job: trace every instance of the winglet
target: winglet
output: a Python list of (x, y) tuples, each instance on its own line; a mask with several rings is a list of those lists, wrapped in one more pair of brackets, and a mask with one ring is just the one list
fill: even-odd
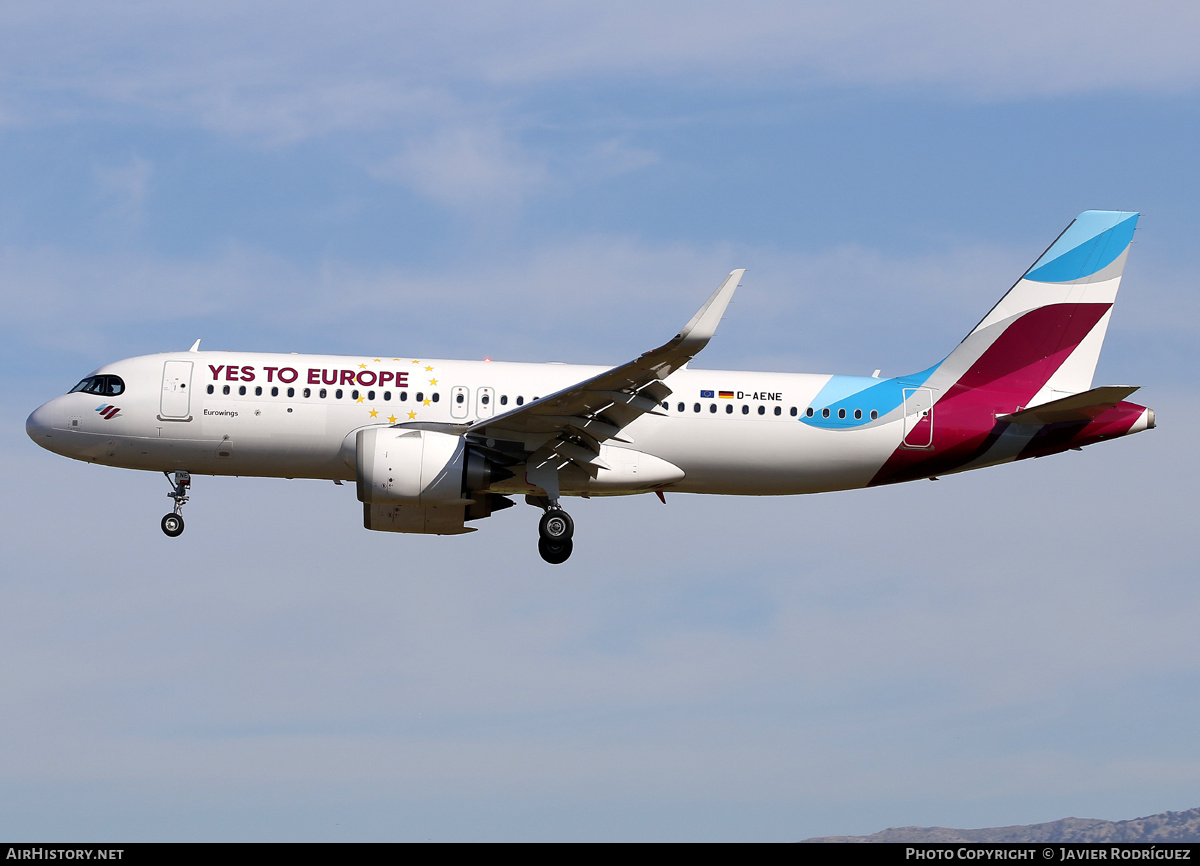
[(191, 353), (196, 353), (199, 351), (199, 347), (202, 339), (197, 339), (193, 345), (192, 345), (188, 351)]
[(678, 334), (674, 342), (676, 346), (691, 350), (693, 354), (703, 348), (715, 333), (717, 327), (746, 269), (736, 269), (730, 273), (726, 279)]

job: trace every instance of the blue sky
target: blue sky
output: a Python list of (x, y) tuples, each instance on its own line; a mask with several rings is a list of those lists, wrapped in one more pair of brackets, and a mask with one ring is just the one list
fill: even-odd
[[(1084, 816), (1124, 819), (1200, 803), (1194, 526), (1197, 312), (1198, 13), (1188, 4), (838, 4), (440, 4), (398, 11), (389, 4), (127, 4), (0, 4), (0, 357), (4, 365), (1, 599), (0, 835), (52, 839), (794, 839), (911, 824), (986, 826)], [(514, 507), (457, 540), (366, 533), (351, 488), (301, 481), (197, 478), (185, 536), (169, 542), (156, 525), (168, 502), (161, 478), (65, 461), (28, 442), (24, 416), (105, 361), (203, 342), (209, 348), (619, 363), (672, 335), (732, 267), (750, 269), (720, 331), (696, 367), (899, 374), (941, 358), (1081, 209), (1143, 212), (1096, 383), (1139, 383), (1161, 426), (1148, 434), (1047, 460), (890, 489), (775, 500), (670, 497), (572, 503), (579, 543), (569, 564), (552, 570), (536, 559), (534, 511)]]

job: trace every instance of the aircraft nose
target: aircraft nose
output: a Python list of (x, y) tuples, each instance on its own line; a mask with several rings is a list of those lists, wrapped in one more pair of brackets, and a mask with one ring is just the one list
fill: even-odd
[(34, 442), (43, 447), (48, 447), (47, 441), (53, 433), (53, 417), (55, 413), (50, 403), (46, 403), (34, 410), (27, 419), (26, 426), (27, 433)]

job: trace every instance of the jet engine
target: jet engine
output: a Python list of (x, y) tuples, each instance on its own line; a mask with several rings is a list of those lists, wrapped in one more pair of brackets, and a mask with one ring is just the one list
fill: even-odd
[(482, 518), (514, 504), (504, 496), (483, 492), (493, 481), (513, 476), (511, 472), (494, 464), (468, 446), (462, 436), (444, 432), (410, 428), (370, 427), (357, 431), (355, 455), (358, 499), (364, 503), (364, 523), (367, 529), (404, 532), (454, 534), (471, 530), (463, 528), (464, 521)]
[(357, 494), (360, 501), (371, 504), (388, 505), (441, 506), (467, 504), (463, 491), (467, 452), (464, 439), (460, 436), (434, 431), (384, 427), (370, 427), (357, 432), (356, 452)]

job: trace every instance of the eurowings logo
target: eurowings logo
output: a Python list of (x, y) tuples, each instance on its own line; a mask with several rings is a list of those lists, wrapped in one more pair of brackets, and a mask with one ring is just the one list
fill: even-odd
[(95, 409), (105, 420), (110, 420), (118, 415), (120, 411), (119, 407), (113, 406), (109, 404), (103, 404)]

